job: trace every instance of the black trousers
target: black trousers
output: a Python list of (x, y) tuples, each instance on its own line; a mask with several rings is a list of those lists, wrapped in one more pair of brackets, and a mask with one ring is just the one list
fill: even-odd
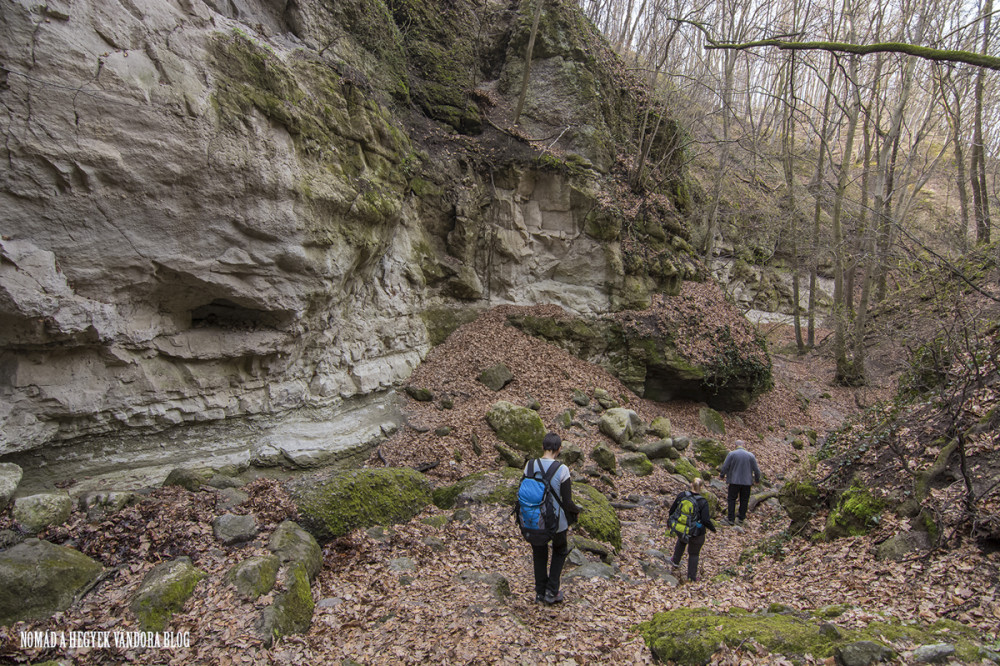
[(702, 533), (701, 535), (691, 538), (687, 544), (679, 538), (675, 546), (673, 556), (673, 562), (679, 565), (686, 546), (688, 549), (688, 562), (687, 575), (688, 581), (696, 581), (700, 552), (706, 540), (707, 533)]
[(552, 551), (551, 560), (551, 566), (549, 566), (549, 544), (538, 546), (532, 546), (536, 597), (544, 596), (547, 592), (553, 596), (559, 592), (561, 573), (568, 553), (567, 540), (568, 529), (555, 534), (551, 542)]
[(730, 523), (734, 521), (734, 511), (737, 498), (739, 499), (739, 512), (738, 516), (741, 521), (745, 520), (751, 491), (751, 485), (728, 484), (728, 496), (727, 517)]

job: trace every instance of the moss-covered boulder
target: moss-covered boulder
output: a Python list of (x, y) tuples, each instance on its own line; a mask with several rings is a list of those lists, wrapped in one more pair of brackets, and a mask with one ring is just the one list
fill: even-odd
[(56, 612), (66, 610), (72, 603), (76, 594), (92, 582), (104, 570), (100, 563), (75, 550), (33, 538), (30, 538), (0, 553), (0, 626), (6, 626), (21, 620), (44, 619)]
[(37, 534), (47, 527), (64, 523), (70, 516), (73, 504), (72, 499), (65, 493), (42, 493), (25, 497), (17, 498), (14, 503), (13, 516), (22, 530), (30, 534)]
[(344, 535), (357, 528), (406, 522), (419, 513), (432, 499), (433, 486), (425, 476), (409, 468), (383, 468), (341, 471), (318, 483), (300, 484), (292, 487), (292, 495), (302, 520), (303, 527), (321, 541)]
[(606, 446), (602, 443), (594, 447), (589, 456), (593, 459), (601, 469), (610, 472), (615, 472), (617, 468), (617, 462), (614, 453)]
[(792, 521), (790, 529), (794, 532), (798, 532), (811, 519), (814, 514), (824, 503), (819, 488), (813, 483), (809, 481), (789, 481), (782, 486), (779, 492), (778, 499), (780, 504)]
[(522, 468), (526, 461), (526, 456), (522, 453), (517, 453), (501, 443), (495, 441), (494, 447), (498, 455), (498, 459), (506, 466), (518, 468)]
[(865, 534), (877, 525), (885, 508), (885, 501), (872, 494), (871, 490), (856, 476), (849, 487), (842, 493), (828, 518), (825, 530), (826, 538), (833, 539), (845, 536), (859, 536)]
[(560, 459), (564, 464), (571, 465), (577, 463), (583, 459), (583, 453), (581, 449), (574, 444), (569, 444), (564, 441), (560, 453)]
[(632, 410), (621, 408), (610, 408), (603, 412), (599, 420), (599, 430), (621, 446), (641, 433), (642, 423), (637, 413)]
[(669, 418), (661, 416), (653, 419), (649, 426), (649, 430), (661, 439), (667, 439), (671, 437), (672, 433), (672, 426)]
[(226, 575), (226, 581), (234, 585), (241, 596), (250, 600), (254, 600), (271, 591), (275, 584), (280, 566), (280, 561), (278, 557), (273, 555), (251, 557), (233, 566)]
[(674, 463), (674, 467), (675, 473), (681, 475), (689, 482), (701, 477), (701, 473), (687, 457), (679, 457)]
[(617, 550), (621, 548), (621, 524), (614, 509), (606, 497), (596, 489), (586, 484), (578, 483), (573, 485), (573, 500), (581, 509), (577, 525), (592, 538), (609, 543)]
[(304, 633), (309, 629), (315, 606), (311, 591), (308, 573), (301, 563), (293, 563), (284, 569), (283, 580), (284, 591), (276, 595), (272, 604), (264, 610), (256, 625), (258, 633), (266, 646), (270, 646), (276, 637)]
[(512, 374), (506, 365), (501, 363), (490, 367), (482, 371), (477, 378), (478, 381), (495, 392), (501, 390), (514, 379)]
[(275, 529), (268, 542), (268, 549), (279, 558), (280, 562), (284, 565), (295, 563), (303, 563), (311, 581), (318, 573), (322, 564), (322, 550), (314, 537), (293, 521), (285, 520)]
[(726, 432), (724, 419), (720, 413), (715, 410), (708, 407), (704, 407), (699, 410), (699, 420), (703, 426), (711, 432), (718, 435), (725, 435)]
[(501, 440), (518, 449), (529, 453), (533, 456), (538, 457), (542, 456), (542, 441), (547, 431), (541, 418), (537, 412), (526, 407), (518, 406), (506, 401), (499, 401), (492, 406), (486, 416), (487, 422)]
[(408, 385), (404, 389), (408, 396), (414, 400), (420, 402), (432, 402), (436, 396), (427, 388)]
[(446, 510), (463, 507), (473, 504), (497, 504), (512, 505), (516, 497), (518, 481), (512, 482), (501, 474), (493, 472), (480, 472), (468, 476), (449, 486), (438, 488), (433, 491), (433, 503), (439, 508)]
[(631, 455), (627, 455), (622, 458), (621, 463), (622, 468), (627, 470), (637, 476), (646, 476), (653, 473), (654, 467), (652, 463), (645, 454), (641, 453)]
[(197, 584), (206, 574), (193, 566), (189, 557), (181, 557), (174, 560), (162, 563), (153, 568), (144, 578), (129, 606), (138, 620), (142, 630), (158, 632), (164, 630), (173, 614), (181, 610)]
[(214, 476), (215, 471), (210, 468), (182, 468), (174, 468), (162, 483), (163, 487), (176, 486), (181, 487), (192, 492), (196, 492)]
[(721, 443), (713, 439), (704, 438), (700, 438), (693, 441), (692, 450), (695, 459), (712, 467), (718, 467), (722, 465), (728, 453), (728, 449)]

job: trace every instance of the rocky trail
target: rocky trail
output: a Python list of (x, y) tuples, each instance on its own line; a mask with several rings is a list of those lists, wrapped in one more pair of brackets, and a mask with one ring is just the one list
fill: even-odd
[[(369, 466), (420, 466), (442, 486), (473, 473), (497, 469), (496, 436), (482, 418), (492, 402), (536, 403), (546, 424), (575, 409), (564, 438), (584, 455), (573, 476), (603, 491), (618, 508), (622, 547), (615, 552), (592, 542), (578, 541), (563, 576), (564, 604), (543, 607), (533, 601), (530, 550), (517, 533), (507, 505), (476, 502), (446, 511), (431, 505), (406, 524), (354, 530), (323, 545), (322, 566), (310, 586), (316, 605), (308, 632), (280, 637), (269, 647), (260, 639), (259, 618), (296, 582), (286, 576), (273, 590), (252, 601), (240, 596), (226, 575), (236, 563), (270, 556), (277, 527), (297, 513), (287, 489), (275, 480), (257, 479), (237, 490), (195, 485), (196, 491), (173, 487), (154, 489), (132, 505), (95, 523), (77, 510), (66, 524), (39, 535), (53, 542), (73, 546), (105, 565), (105, 574), (78, 604), (52, 617), (0, 629), (0, 659), (6, 663), (147, 664), (341, 664), (454, 663), (567, 664), (650, 663), (655, 660), (638, 627), (661, 611), (702, 608), (788, 616), (823, 613), (834, 632), (849, 634), (888, 620), (925, 625), (949, 619), (980, 633), (982, 643), (994, 640), (1000, 613), (997, 595), (998, 553), (986, 554), (969, 541), (892, 561), (876, 560), (877, 547), (899, 529), (899, 519), (890, 515), (870, 534), (824, 542), (789, 535), (787, 515), (774, 498), (758, 504), (743, 527), (721, 526), (705, 543), (699, 581), (687, 582), (664, 562), (673, 542), (665, 537), (666, 507), (685, 483), (659, 463), (644, 477), (621, 468), (616, 475), (592, 468), (588, 455), (601, 442), (622, 458), (629, 453), (597, 431), (597, 400), (584, 407), (572, 402), (574, 388), (591, 396), (597, 388), (624, 402), (647, 423), (658, 417), (669, 417), (674, 437), (715, 437), (729, 448), (736, 439), (747, 440), (768, 479), (763, 490), (796, 476), (816, 446), (807, 433), (832, 431), (857, 410), (853, 391), (831, 387), (832, 363), (820, 352), (797, 358), (775, 354), (775, 387), (743, 414), (724, 414), (725, 435), (711, 433), (698, 415), (703, 405), (679, 401), (663, 404), (640, 400), (604, 371), (504, 324), (511, 308), (499, 308), (466, 325), (433, 351), (412, 376), (410, 385), (431, 391), (434, 401), (407, 401), (408, 425), (373, 452)], [(139, 627), (131, 609), (136, 588), (158, 562), (184, 555), (205, 575), (169, 622), (171, 632), (189, 632), (189, 647), (166, 649), (20, 649), (21, 631), (134, 631)], [(712, 664), (793, 664), (750, 638), (714, 652)], [(257, 534), (241, 544), (224, 546), (212, 524), (225, 512), (254, 517)], [(883, 638), (895, 651), (892, 663), (912, 663), (919, 641), (885, 628)], [(478, 372), (496, 362), (509, 366), (513, 380), (497, 393), (477, 381)], [(773, 324), (767, 331), (772, 349), (783, 349), (789, 332)], [(834, 658), (806, 655), (798, 663), (834, 663)], [(724, 500), (725, 488), (715, 480), (711, 490)], [(12, 527), (9, 508), (0, 527)]]

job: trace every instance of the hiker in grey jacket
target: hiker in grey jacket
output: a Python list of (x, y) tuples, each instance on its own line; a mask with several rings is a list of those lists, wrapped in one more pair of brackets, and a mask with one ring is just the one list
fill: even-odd
[(723, 481), (728, 481), (727, 516), (728, 523), (733, 524), (737, 497), (739, 501), (738, 525), (745, 520), (752, 485), (760, 481), (761, 472), (757, 462), (755, 456), (746, 449), (746, 443), (740, 439), (735, 442), (737, 449), (729, 453), (723, 462), (720, 472), (720, 476)]

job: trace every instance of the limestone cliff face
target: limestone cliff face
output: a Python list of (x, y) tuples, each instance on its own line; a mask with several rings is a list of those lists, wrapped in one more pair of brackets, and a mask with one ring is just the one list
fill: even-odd
[(357, 397), (379, 394), (403, 382), (430, 346), (471, 313), (495, 303), (556, 302), (583, 314), (641, 304), (651, 290), (669, 289), (696, 271), (677, 236), (663, 227), (679, 224), (673, 210), (651, 223), (660, 242), (655, 268), (620, 242), (621, 221), (601, 188), (623, 128), (626, 99), (610, 90), (605, 69), (580, 43), (580, 16), (563, 8), (546, 12), (523, 128), (530, 137), (561, 133), (559, 158), (539, 159), (537, 151), (490, 127), (490, 106), (517, 94), (528, 18), (505, 5), (488, 3), (476, 13), (459, 1), (443, 9), (415, 0), (326, 2), (307, 0), (12, 0), (0, 6), (0, 155), (6, 165), (0, 177), (0, 455), (91, 435), (159, 431), (185, 424), (278, 415), (315, 407), (330, 415)]

